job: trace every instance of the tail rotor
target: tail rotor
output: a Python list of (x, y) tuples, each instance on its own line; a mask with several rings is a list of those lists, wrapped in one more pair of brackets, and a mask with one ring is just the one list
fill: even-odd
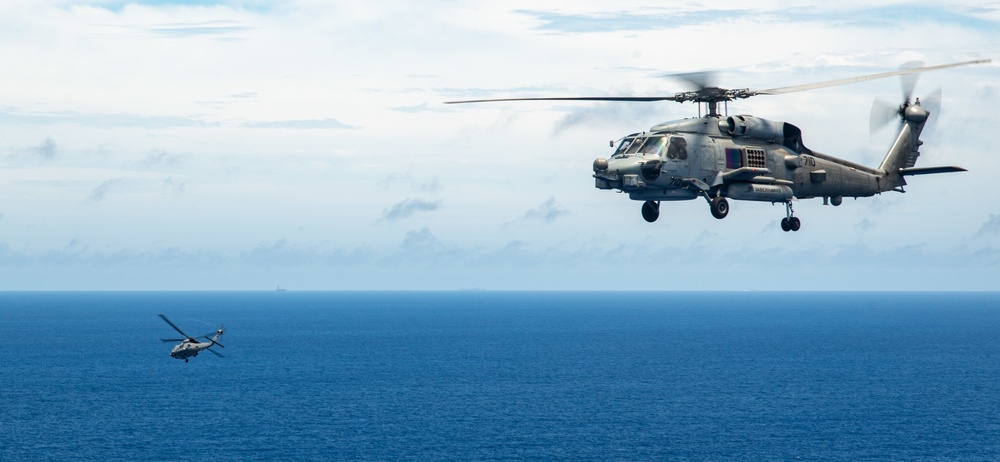
[(206, 334), (198, 338), (204, 338), (211, 342), (213, 346), (217, 346), (224, 348), (226, 347), (216, 340), (220, 339), (224, 332), (224, 324), (218, 330), (213, 333)]
[(876, 98), (873, 103), (870, 115), (870, 133), (874, 133), (884, 128), (894, 120), (900, 118), (900, 106), (892, 104), (885, 100)]
[[(874, 133), (888, 125), (894, 120), (902, 121), (907, 107), (918, 103), (930, 114), (939, 114), (941, 106), (941, 88), (937, 89), (922, 100), (913, 98), (914, 90), (920, 74), (916, 73), (905, 73), (900, 75), (900, 81), (903, 99), (902, 103), (897, 105), (878, 98), (873, 101), (872, 109), (870, 115), (870, 133)], [(911, 61), (900, 66), (900, 73), (908, 70), (922, 68), (925, 63), (918, 61)]]
[(210, 337), (208, 336), (213, 334), (207, 334), (201, 337), (206, 339), (212, 344), (204, 350), (207, 351), (220, 358), (224, 358), (224, 356), (216, 351), (212, 350), (212, 347), (217, 346), (221, 348), (225, 348), (226, 347), (217, 341), (220, 339), (224, 332), (224, 326), (220, 326), (220, 327), (214, 334), (214, 336)]

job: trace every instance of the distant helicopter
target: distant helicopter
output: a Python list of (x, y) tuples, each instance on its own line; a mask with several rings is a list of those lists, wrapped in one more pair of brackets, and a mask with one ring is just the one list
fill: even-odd
[[(599, 158), (592, 162), (596, 189), (626, 192), (631, 200), (643, 201), (640, 214), (649, 223), (659, 218), (661, 201), (691, 200), (703, 196), (715, 218), (723, 220), (729, 213), (729, 199), (785, 204), (785, 216), (780, 223), (782, 231), (799, 231), (802, 222), (794, 214), (792, 200), (822, 197), (825, 205), (839, 206), (845, 197), (868, 197), (888, 191), (904, 192), (905, 176), (967, 171), (957, 166), (914, 168), (922, 142), (919, 137), (928, 118), (940, 106), (940, 92), (933, 94), (922, 103), (919, 98), (911, 100), (917, 73), (966, 65), (989, 63), (987, 59), (925, 67), (918, 63), (905, 63), (900, 70), (864, 76), (764, 90), (726, 89), (709, 85), (710, 72), (676, 75), (694, 85), (698, 89), (669, 96), (635, 97), (552, 97), (485, 99), (445, 102), (452, 104), (510, 101), (595, 101), (650, 102), (657, 101), (694, 102), (707, 108), (705, 116), (658, 124), (647, 131), (633, 133), (617, 140), (617, 147), (609, 159)], [(777, 95), (883, 78), (903, 75), (903, 102), (897, 106), (875, 104), (870, 122), (873, 129), (898, 117), (901, 123), (898, 135), (881, 164), (872, 168), (811, 150), (803, 145), (801, 129), (789, 123), (767, 120), (749, 115), (728, 116), (728, 101), (762, 95)], [(720, 101), (726, 104), (726, 115), (718, 113)]]
[[(185, 338), (177, 339), (161, 339), (164, 343), (169, 342), (182, 342), (171, 349), (170, 356), (178, 359), (182, 359), (188, 362), (190, 357), (196, 357), (200, 351), (205, 350), (220, 357), (224, 356), (209, 348), (216, 345), (223, 348), (225, 347), (217, 341), (224, 332), (223, 328), (218, 329), (215, 333), (214, 337), (209, 338), (207, 334), (203, 336), (195, 338), (189, 336), (182, 331), (165, 316), (162, 314), (158, 315)], [(199, 342), (196, 338), (203, 338), (208, 339), (208, 342)]]

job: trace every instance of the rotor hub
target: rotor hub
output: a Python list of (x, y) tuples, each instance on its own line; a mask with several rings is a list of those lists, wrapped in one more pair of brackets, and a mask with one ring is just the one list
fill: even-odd
[(926, 121), (929, 115), (929, 114), (920, 104), (919, 97), (915, 103), (906, 105), (902, 110), (904, 119), (909, 122), (916, 123), (922, 123)]

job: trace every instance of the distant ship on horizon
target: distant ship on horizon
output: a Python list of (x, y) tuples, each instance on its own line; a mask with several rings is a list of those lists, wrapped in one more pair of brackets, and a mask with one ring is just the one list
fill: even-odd
[(280, 292), (284, 292), (288, 290), (280, 287), (280, 284), (276, 286), (276, 291)]

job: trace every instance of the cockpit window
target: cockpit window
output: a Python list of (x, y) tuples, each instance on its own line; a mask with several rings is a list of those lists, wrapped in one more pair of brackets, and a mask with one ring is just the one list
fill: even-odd
[(653, 155), (660, 156), (665, 143), (665, 137), (661, 136), (653, 136), (648, 138), (641, 148), (641, 153), (645, 155)]
[(625, 137), (620, 143), (614, 153), (613, 156), (621, 155), (627, 152), (626, 151), (636, 139), (635, 137)]
[(667, 151), (667, 158), (671, 160), (687, 160), (687, 144), (685, 139), (678, 136), (670, 137), (670, 142)]
[(626, 154), (632, 154), (637, 153), (643, 144), (644, 138), (635, 138), (632, 144), (627, 148)]

